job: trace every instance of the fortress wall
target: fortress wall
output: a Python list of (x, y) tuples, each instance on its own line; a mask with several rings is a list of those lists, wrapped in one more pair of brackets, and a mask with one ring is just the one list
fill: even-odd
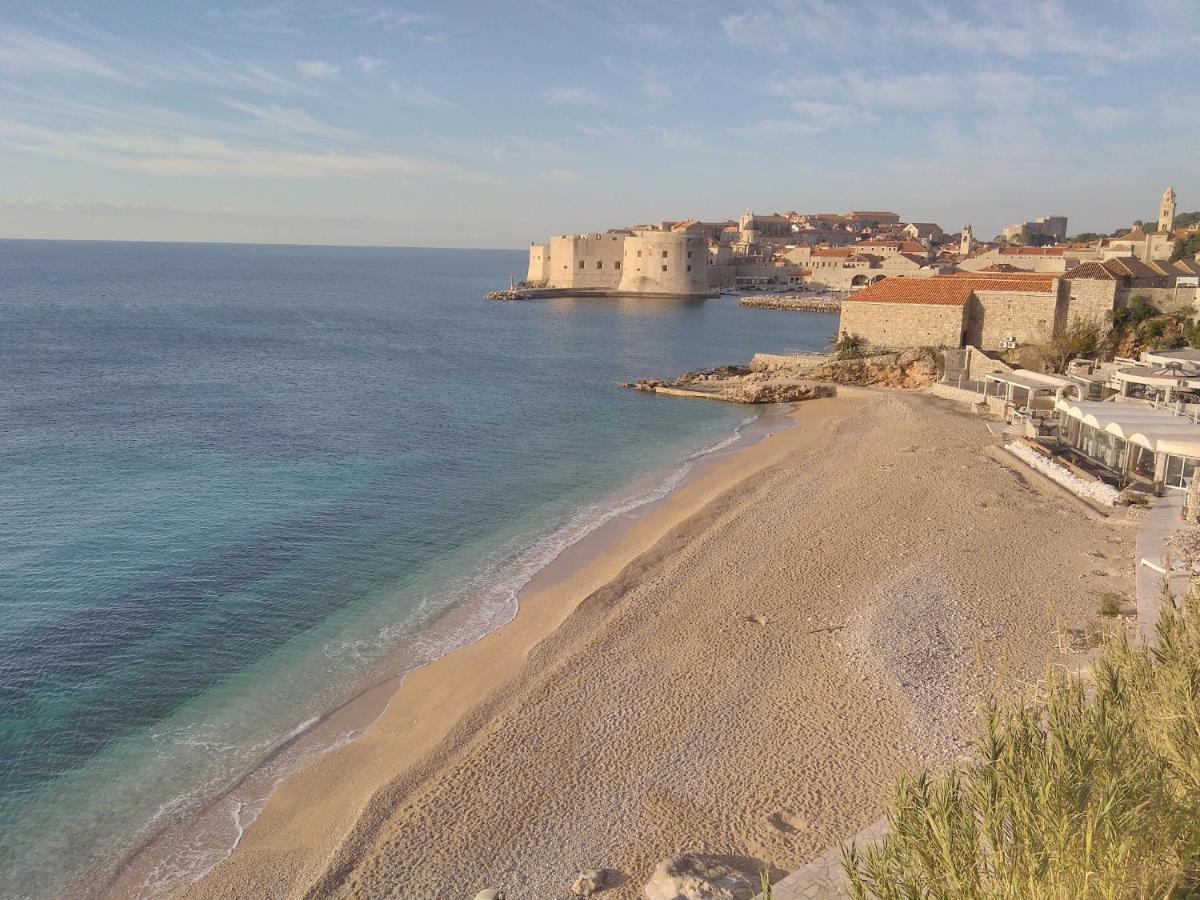
[(687, 295), (708, 293), (708, 247), (703, 235), (689, 232), (666, 232), (645, 230), (625, 239), (624, 260), (619, 287), (620, 291)]
[(529, 256), (529, 261), (526, 279), (527, 283), (536, 284), (548, 282), (551, 272), (551, 249), (550, 244), (540, 244), (534, 243), (530, 245)]
[(627, 236), (623, 234), (595, 234), (585, 235), (564, 235), (551, 238), (548, 286), (554, 288), (575, 288), (615, 290), (621, 280), (624, 246)]

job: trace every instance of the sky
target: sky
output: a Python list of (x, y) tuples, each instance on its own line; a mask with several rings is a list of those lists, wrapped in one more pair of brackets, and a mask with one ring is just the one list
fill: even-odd
[(0, 0), (0, 237), (172, 240), (518, 248), (551, 235), (680, 218), (732, 219), (744, 212), (886, 210), (955, 230), (970, 221), (979, 237), (1039, 215), (1067, 214), (1071, 231), (1107, 231), (1156, 214), (1162, 190), (1173, 183), (1181, 211), (1200, 209), (1200, 6), (1196, 0), (1101, 2), (832, 2), (828, 0), (651, 0), (395, 3), (382, 0), (146, 0), (74, 2)]

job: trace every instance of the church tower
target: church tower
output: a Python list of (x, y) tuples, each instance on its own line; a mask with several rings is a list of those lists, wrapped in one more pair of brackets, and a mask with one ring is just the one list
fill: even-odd
[(973, 238), (972, 231), (972, 226), (969, 224), (965, 224), (962, 229), (959, 253), (965, 256), (970, 253)]
[(1169, 234), (1173, 231), (1176, 206), (1176, 197), (1173, 186), (1169, 186), (1162, 196), (1158, 225), (1158, 233)]

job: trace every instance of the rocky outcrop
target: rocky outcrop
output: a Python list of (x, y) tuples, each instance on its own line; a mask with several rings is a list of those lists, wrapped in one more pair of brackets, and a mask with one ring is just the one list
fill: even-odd
[(739, 857), (718, 856), (698, 854), (684, 854), (659, 863), (644, 890), (645, 900), (751, 900), (757, 894), (760, 881), (752, 861)]
[(599, 893), (609, 884), (608, 870), (600, 869), (590, 869), (579, 873), (573, 882), (571, 888), (571, 896), (589, 898)]
[(646, 392), (683, 397), (692, 397), (750, 404), (793, 402), (835, 395), (835, 390), (830, 386), (790, 377), (779, 377), (762, 373), (711, 376), (707, 373), (690, 373), (674, 381), (666, 382), (651, 379), (626, 384), (621, 386)]
[(763, 296), (743, 297), (739, 302), (740, 306), (751, 308), (808, 312), (818, 312), (831, 313), (838, 312), (841, 308), (841, 300), (834, 297), (825, 296), (811, 297), (769, 295)]
[(940, 360), (937, 351), (925, 349), (913, 349), (897, 352), (879, 354), (855, 359), (836, 359), (832, 356), (824, 357), (801, 356), (791, 357), (756, 355), (750, 363), (749, 370), (756, 373), (776, 373), (785, 372), (814, 381), (825, 381), (848, 385), (871, 385), (900, 388), (923, 388), (933, 384), (937, 379)]
[(909, 389), (926, 387), (934, 383), (938, 376), (939, 358), (933, 350), (910, 350), (855, 359), (839, 360), (826, 356), (788, 356), (756, 355), (748, 367), (732, 366), (686, 373), (671, 381), (648, 379), (621, 385), (636, 390), (673, 396), (694, 397), (752, 404), (794, 402), (836, 395), (834, 384), (869, 385)]

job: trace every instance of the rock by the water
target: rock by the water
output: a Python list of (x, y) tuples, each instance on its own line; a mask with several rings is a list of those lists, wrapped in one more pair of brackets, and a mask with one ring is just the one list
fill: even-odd
[(757, 894), (759, 882), (750, 861), (734, 857), (699, 854), (684, 854), (659, 863), (644, 890), (645, 900), (751, 900)]
[(572, 896), (583, 897), (591, 897), (604, 889), (608, 880), (606, 871), (602, 869), (590, 869), (579, 873), (572, 884), (571, 890)]

